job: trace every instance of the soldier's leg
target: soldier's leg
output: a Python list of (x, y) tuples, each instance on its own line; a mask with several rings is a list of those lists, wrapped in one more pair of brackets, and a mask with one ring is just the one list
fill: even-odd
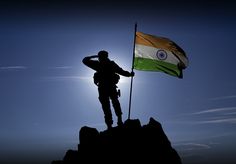
[(104, 114), (105, 122), (108, 128), (111, 128), (113, 123), (111, 110), (110, 105), (109, 94), (106, 92), (107, 91), (101, 88), (97, 89), (99, 90), (99, 99), (102, 106), (102, 107)]
[(122, 112), (119, 100), (118, 99), (118, 94), (116, 88), (113, 88), (111, 93), (110, 97), (112, 101), (112, 104), (115, 111), (116, 115), (118, 119), (117, 122), (118, 126), (123, 125), (122, 116)]

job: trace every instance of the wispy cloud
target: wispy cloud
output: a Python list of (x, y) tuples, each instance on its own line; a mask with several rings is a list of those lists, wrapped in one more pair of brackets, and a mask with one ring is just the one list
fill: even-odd
[(229, 113), (225, 113), (222, 115), (236, 115), (236, 112), (227, 112)]
[(210, 100), (223, 100), (236, 98), (236, 95), (232, 95), (228, 96), (224, 96), (220, 97), (210, 98)]
[[(190, 122), (188, 123), (195, 124), (216, 124), (223, 123), (232, 124), (236, 124), (236, 107), (223, 107), (221, 108), (217, 108), (209, 109), (197, 112), (191, 113), (187, 113), (179, 115), (178, 118), (179, 118), (183, 119), (183, 117), (185, 117), (184, 120), (182, 120), (183, 123)], [(180, 123), (182, 122), (180, 121), (179, 121)]]
[(216, 119), (212, 120), (200, 121), (196, 122), (199, 124), (208, 124), (223, 123), (230, 123), (235, 124), (236, 122), (236, 118), (226, 118), (222, 119)]
[[(227, 111), (236, 110), (236, 107), (225, 107), (221, 108), (216, 108), (204, 110), (198, 112), (188, 113), (183, 113), (178, 115), (178, 117), (187, 116), (196, 115), (209, 114), (220, 113), (220, 112), (225, 115), (226, 115), (226, 111), (228, 114), (230, 112), (227, 112)], [(232, 113), (234, 113), (233, 111)]]
[(218, 108), (210, 109), (198, 112), (192, 113), (189, 115), (196, 115), (210, 113), (222, 112), (231, 110), (235, 110), (236, 108), (236, 107), (225, 107), (223, 108)]
[(13, 70), (17, 71), (20, 70), (24, 70), (28, 68), (25, 66), (0, 66), (0, 70)]
[(51, 77), (44, 77), (43, 79), (47, 80), (60, 81), (74, 80), (78, 81), (76, 80), (91, 80), (91, 77), (83, 76), (53, 76)]
[(197, 150), (206, 149), (210, 149), (211, 147), (209, 145), (200, 143), (188, 142), (184, 143), (178, 143), (173, 145), (176, 147), (181, 147), (182, 150), (188, 151)]
[(197, 159), (201, 158), (202, 157), (202, 153), (203, 151), (207, 151), (212, 149), (211, 144), (199, 143), (194, 141), (192, 142), (185, 142), (173, 144), (173, 147), (175, 147), (176, 151), (177, 149), (182, 158), (197, 157)]
[(56, 66), (54, 67), (49, 67), (49, 69), (62, 69), (60, 70), (65, 69), (72, 69), (74, 67), (70, 66)]

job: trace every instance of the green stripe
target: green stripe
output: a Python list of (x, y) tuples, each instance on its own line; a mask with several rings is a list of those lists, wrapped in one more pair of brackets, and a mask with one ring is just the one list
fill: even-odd
[(178, 66), (173, 64), (158, 60), (149, 59), (145, 58), (135, 57), (134, 64), (134, 69), (145, 71), (154, 71), (163, 72), (173, 76), (176, 76), (182, 78), (182, 72), (178, 67)]

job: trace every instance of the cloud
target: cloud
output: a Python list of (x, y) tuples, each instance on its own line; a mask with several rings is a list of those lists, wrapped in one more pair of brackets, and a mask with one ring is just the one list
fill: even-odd
[(236, 98), (236, 95), (232, 95), (228, 96), (224, 96), (220, 97), (210, 98), (210, 100), (223, 100)]
[(0, 70), (15, 70), (13, 71), (24, 70), (28, 68), (25, 66), (0, 66)]
[(45, 77), (43, 78), (47, 80), (58, 81), (65, 81), (72, 80), (76, 81), (81, 80), (88, 81), (86, 80), (91, 80), (91, 77), (83, 76), (54, 76), (50, 77)]
[(57, 66), (53, 67), (49, 67), (49, 69), (72, 69), (74, 67), (70, 66)]
[(209, 145), (200, 143), (188, 142), (184, 143), (178, 143), (173, 145), (173, 146), (178, 147), (182, 149), (182, 151), (190, 151), (195, 150), (210, 149), (211, 147)]
[(185, 120), (180, 121), (180, 124), (182, 121), (182, 123), (201, 124), (221, 124), (225, 123), (230, 124), (235, 124), (236, 122), (236, 107), (225, 107), (221, 108), (217, 108), (209, 109), (197, 112), (191, 113), (182, 114), (177, 117), (184, 119), (183, 118), (183, 116)]
[(235, 124), (236, 122), (236, 118), (226, 118), (222, 119), (217, 119), (211, 120), (201, 121), (197, 122), (200, 124), (208, 124), (223, 123), (230, 123)]
[(222, 112), (236, 109), (236, 107), (225, 107), (223, 108), (218, 108), (210, 109), (198, 112), (192, 113), (189, 115), (196, 115), (210, 113)]
[(185, 142), (177, 143), (173, 144), (173, 146), (178, 152), (182, 158), (185, 158), (194, 157), (199, 160), (199, 159), (203, 157), (202, 154), (202, 152), (205, 152), (212, 149), (213, 148), (209, 145), (211, 144), (199, 143), (194, 141), (192, 142), (187, 142), (189, 141)]
[(236, 115), (236, 112), (227, 112), (229, 113), (225, 113), (222, 115)]
[[(187, 116), (196, 115), (209, 114), (220, 113), (220, 112), (224, 114), (222, 115), (229, 115), (229, 112), (225, 113), (223, 112), (230, 111), (236, 109), (236, 107), (225, 107), (221, 108), (217, 108), (209, 109), (197, 112), (191, 113), (183, 113), (178, 115), (178, 117)], [(236, 113), (234, 112), (233, 112), (231, 113)]]
[(210, 149), (211, 147), (210, 146), (206, 144), (194, 143), (185, 143), (181, 145), (189, 146), (195, 149)]

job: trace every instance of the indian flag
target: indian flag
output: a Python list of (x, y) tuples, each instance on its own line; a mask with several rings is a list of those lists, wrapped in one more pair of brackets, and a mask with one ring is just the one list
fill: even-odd
[(169, 39), (168, 38), (158, 37), (153, 35), (145, 34), (141, 32), (136, 32), (135, 47), (134, 69), (146, 71), (158, 71), (166, 73), (170, 75), (176, 76), (180, 78), (182, 78), (182, 69), (185, 69), (188, 65), (188, 59), (186, 56), (185, 52), (175, 43)]

